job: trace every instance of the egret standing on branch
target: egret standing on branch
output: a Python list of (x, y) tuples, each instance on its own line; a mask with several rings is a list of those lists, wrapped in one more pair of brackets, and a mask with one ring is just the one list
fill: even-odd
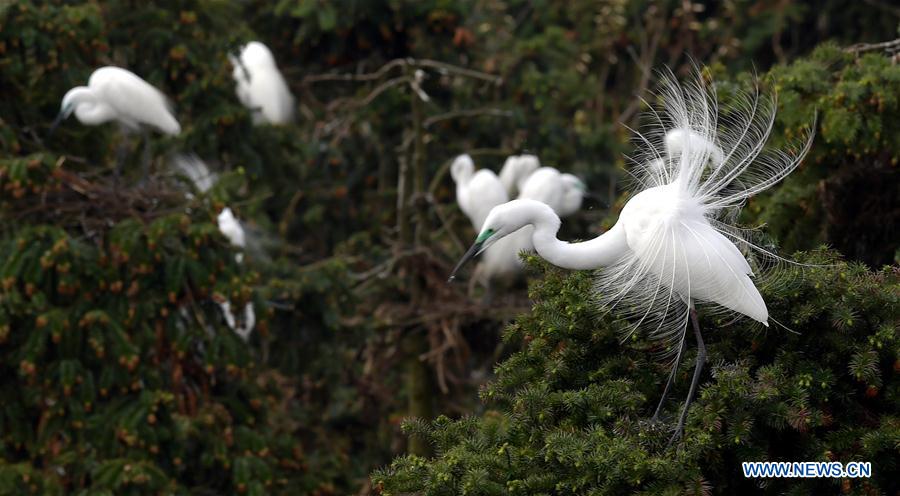
[[(170, 102), (160, 91), (130, 71), (118, 67), (106, 66), (95, 70), (90, 77), (87, 86), (80, 86), (70, 89), (63, 98), (60, 112), (51, 126), (50, 135), (59, 124), (74, 112), (76, 117), (82, 124), (94, 126), (113, 121), (118, 122), (125, 133), (141, 133), (145, 142), (144, 173), (146, 178), (150, 158), (145, 127), (151, 127), (167, 135), (176, 136), (181, 132), (181, 126), (172, 113)], [(119, 147), (116, 170), (117, 175), (125, 158), (125, 144)]]
[(288, 124), (293, 120), (294, 110), (294, 99), (283, 76), (277, 67), (273, 54), (266, 45), (257, 41), (252, 41), (241, 48), (240, 54), (236, 57), (228, 55), (233, 67), (233, 77), (237, 85), (236, 90), (237, 95), (242, 104), (253, 112), (253, 123)]
[[(597, 273), (596, 291), (600, 304), (614, 308), (635, 322), (631, 329), (646, 328), (651, 338), (663, 340), (676, 357), (656, 413), (656, 417), (674, 380), (690, 321), (697, 341), (698, 351), (692, 382), (676, 427), (673, 441), (682, 435), (685, 419), (707, 355), (694, 306), (707, 303), (711, 309), (745, 315), (767, 326), (769, 315), (765, 304), (751, 277), (755, 275), (742, 251), (768, 253), (748, 240), (742, 231), (729, 224), (748, 197), (770, 188), (794, 170), (811, 145), (811, 138), (787, 150), (763, 151), (773, 128), (776, 100), (763, 98), (756, 93), (740, 96), (725, 118), (720, 120), (714, 88), (704, 86), (700, 78), (681, 87), (671, 74), (664, 77), (662, 96), (665, 103), (662, 111), (653, 113), (657, 126), (638, 140), (645, 146), (635, 162), (640, 164), (635, 174), (639, 191), (625, 205), (616, 224), (604, 234), (587, 242), (569, 243), (556, 239), (561, 219), (547, 204), (521, 198), (493, 208), (472, 246), (461, 259), (450, 279), (466, 262), (497, 241), (527, 226), (533, 227), (532, 242), (539, 255), (558, 267), (579, 270), (605, 268)], [(689, 130), (701, 139), (678, 139), (680, 146), (657, 168), (650, 163), (665, 155), (666, 129)]]

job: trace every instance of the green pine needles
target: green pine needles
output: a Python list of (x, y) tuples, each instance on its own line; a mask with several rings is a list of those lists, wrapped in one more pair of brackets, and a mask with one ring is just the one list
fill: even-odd
[[(607, 318), (598, 321), (589, 299), (592, 276), (585, 272), (566, 273), (541, 264), (546, 278), (531, 287), (535, 308), (509, 327), (504, 338), (521, 343), (523, 349), (497, 366), (497, 378), (481, 392), (489, 410), (482, 416), (451, 420), (443, 416), (432, 422), (410, 421), (404, 426), (410, 435), (426, 438), (436, 450), (433, 459), (405, 455), (372, 476), (383, 494), (472, 495), (553, 494), (716, 494), (761, 490), (774, 494), (832, 494), (842, 489), (851, 494), (893, 493), (898, 487), (895, 475), (900, 466), (900, 419), (895, 415), (900, 405), (900, 339), (897, 335), (900, 273), (894, 268), (872, 273), (863, 266), (839, 261), (832, 252), (821, 251), (798, 256), (804, 262), (834, 266), (793, 270), (795, 283), (764, 293), (773, 316), (800, 333), (796, 334), (775, 327), (765, 332), (745, 319), (734, 322), (700, 320), (707, 330), (711, 372), (704, 374), (700, 394), (691, 409), (683, 442), (667, 449), (667, 426), (648, 423), (665, 378), (665, 365), (650, 360), (646, 342), (617, 343), (619, 323)], [(744, 479), (741, 461), (833, 461), (872, 461), (874, 476), (870, 479)], [(679, 370), (675, 389), (683, 390), (689, 384), (692, 361), (688, 355)], [(680, 404), (672, 399), (665, 410), (670, 419), (677, 414)]]
[[(4, 377), (0, 418), (1, 437), (0, 494), (184, 494), (198, 490), (226, 493), (267, 494), (285, 484), (285, 474), (300, 466), (292, 439), (281, 437), (267, 422), (271, 391), (258, 376), (246, 344), (227, 327), (213, 298), (227, 298), (238, 308), (252, 300), (256, 273), (235, 263), (234, 254), (214, 223), (215, 213), (209, 204), (199, 203), (190, 208), (166, 205), (164, 195), (157, 210), (127, 211), (143, 205), (130, 189), (114, 193), (86, 180), (58, 179), (65, 174), (55, 156), (38, 155), (0, 161), (0, 188), (7, 192), (0, 204), (4, 217), (16, 221), (6, 224), (0, 247), (0, 365)], [(102, 217), (76, 198), (82, 195), (106, 210)], [(104, 194), (112, 198), (106, 205), (99, 198)]]

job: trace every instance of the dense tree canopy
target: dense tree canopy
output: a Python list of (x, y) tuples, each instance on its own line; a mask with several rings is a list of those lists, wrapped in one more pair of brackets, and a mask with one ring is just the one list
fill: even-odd
[[(770, 492), (894, 493), (898, 466), (898, 184), (900, 77), (896, 43), (900, 14), (888, 1), (746, 2), (536, 0), (398, 1), (247, 0), (31, 2), (0, 2), (0, 365), (0, 494), (342, 494), (373, 491), (437, 494), (716, 493), (754, 489), (738, 472), (740, 460), (866, 460), (876, 464), (872, 480), (761, 483)], [(777, 188), (749, 201), (741, 222), (763, 224), (780, 253), (828, 266), (788, 273), (795, 283), (765, 288), (775, 316), (800, 334), (752, 328), (744, 323), (708, 322), (712, 363), (680, 450), (664, 449), (665, 433), (645, 423), (666, 374), (641, 340), (619, 345), (613, 317), (597, 319), (589, 297), (590, 273), (564, 273), (532, 261), (530, 293), (515, 285), (489, 303), (445, 279), (474, 233), (455, 204), (448, 163), (457, 153), (470, 152), (479, 166), (497, 170), (507, 155), (526, 151), (584, 179), (593, 195), (562, 230), (567, 239), (590, 237), (608, 228), (630, 193), (626, 156), (657, 83), (657, 69), (667, 66), (683, 77), (697, 64), (705, 65), (723, 100), (752, 83), (779, 96), (774, 146), (815, 122), (815, 143), (800, 168)], [(105, 64), (128, 68), (169, 96), (183, 130), (177, 137), (150, 137), (151, 175), (142, 177), (143, 143), (112, 125), (88, 127), (71, 118), (47, 134), (65, 92)], [(236, 96), (228, 55), (252, 39), (268, 44), (297, 101), (294, 124), (257, 126)], [(172, 167), (176, 155), (196, 153), (219, 178), (205, 193)], [(215, 223), (225, 205), (237, 214), (249, 236), (242, 263)], [(231, 331), (220, 305), (253, 306), (258, 319), (247, 342)], [(120, 149), (128, 149), (121, 178), (113, 166)]]

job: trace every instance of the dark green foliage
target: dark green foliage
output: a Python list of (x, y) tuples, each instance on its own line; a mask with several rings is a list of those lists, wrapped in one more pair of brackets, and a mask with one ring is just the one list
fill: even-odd
[(795, 138), (817, 115), (818, 123), (813, 148), (801, 167), (771, 194), (751, 202), (749, 211), (754, 219), (767, 223), (769, 233), (779, 240), (785, 250), (808, 249), (821, 242), (828, 242), (852, 259), (860, 259), (874, 266), (896, 262), (900, 247), (900, 212), (893, 198), (900, 187), (900, 176), (897, 165), (900, 158), (900, 126), (896, 117), (900, 112), (900, 66), (879, 52), (856, 56), (827, 43), (808, 56), (789, 65), (774, 67), (764, 79), (768, 88), (777, 92), (779, 106), (778, 123), (772, 144), (777, 146), (786, 139)]
[[(532, 286), (535, 308), (507, 329), (505, 339), (522, 343), (522, 350), (497, 366), (497, 378), (481, 392), (490, 409), (480, 418), (406, 423), (407, 433), (429, 439), (438, 454), (432, 460), (406, 455), (372, 477), (386, 495), (413, 492), (430, 495), (473, 494), (682, 494), (751, 492), (761, 487), (771, 494), (818, 494), (839, 492), (842, 480), (744, 480), (739, 462), (759, 460), (872, 461), (874, 478), (842, 482), (852, 494), (869, 494), (873, 489), (890, 495), (897, 490), (900, 390), (900, 340), (897, 335), (900, 276), (894, 268), (874, 273), (857, 264), (842, 263), (828, 251), (799, 257), (803, 262), (835, 265), (791, 270), (792, 284), (764, 292), (773, 316), (797, 331), (799, 335), (774, 327), (766, 331), (745, 319), (733, 323), (700, 318), (709, 351), (709, 366), (689, 416), (684, 441), (676, 447), (666, 448), (669, 430), (648, 422), (665, 381), (666, 366), (652, 360), (652, 348), (640, 341), (618, 344), (618, 323), (607, 317), (598, 320), (591, 299), (591, 273), (567, 273), (545, 267), (545, 280)], [(678, 373), (675, 391), (667, 408), (668, 418), (677, 415), (693, 369), (694, 348), (690, 346)]]
[[(88, 489), (91, 494), (185, 493), (197, 490), (265, 494), (287, 483), (280, 464), (294, 458), (291, 440), (277, 437), (266, 416), (267, 383), (253, 379), (258, 373), (243, 342), (226, 326), (211, 296), (228, 299), (239, 308), (249, 301), (258, 275), (235, 264), (232, 251), (212, 221), (210, 205), (196, 204), (192, 210), (147, 212), (140, 220), (125, 217), (107, 230), (93, 222), (89, 206), (83, 204), (92, 236), (75, 235), (64, 227), (78, 217), (59, 213), (59, 205), (77, 206), (78, 202), (56, 203), (57, 196), (68, 193), (73, 184), (56, 178), (62, 173), (54, 156), (38, 155), (0, 162), (0, 187), (6, 192), (1, 211), (20, 222), (0, 244), (2, 291), (0, 295), (0, 363), (4, 369), (3, 393), (0, 494), (64, 494)], [(87, 197), (110, 193), (83, 182)]]
[[(509, 342), (498, 348), (495, 333), (510, 311), (474, 305), (461, 287), (443, 283), (465, 237), (444, 166), (458, 152), (474, 150), (477, 164), (498, 170), (504, 155), (525, 150), (538, 153), (546, 163), (581, 174), (595, 194), (615, 204), (629, 133), (620, 124), (635, 125), (640, 95), (654, 86), (650, 68), (688, 69), (687, 55), (714, 64), (722, 76), (806, 55), (821, 40), (880, 42), (896, 35), (896, 16), (868, 2), (389, 1), (0, 1), (0, 494), (355, 494), (371, 469), (403, 451), (398, 421), (406, 415), (405, 363), (417, 360), (422, 349), (403, 350), (406, 336), (454, 330), (455, 348), (433, 360), (434, 405), (443, 412), (474, 412), (475, 370), (527, 342), (529, 351), (504, 361), (498, 381), (484, 393), (497, 396), (484, 417), (413, 423), (409, 427), (463, 458), (478, 453), (470, 471), (454, 470), (470, 488), (508, 491), (504, 469), (531, 487), (568, 493), (554, 472), (532, 470), (555, 467), (572, 488), (599, 470), (581, 473), (571, 465), (594, 452), (615, 450), (604, 465), (624, 470), (610, 477), (610, 488), (639, 488), (653, 478), (662, 486), (696, 481), (698, 464), (714, 461), (683, 454), (685, 470), (610, 432), (610, 424), (633, 430), (657, 396), (663, 370), (642, 350), (622, 353), (610, 325), (594, 321), (589, 304), (568, 304), (563, 315), (553, 290), (569, 301), (582, 297), (590, 282), (584, 276), (553, 277), (538, 291), (538, 311), (515, 324)], [(807, 124), (818, 108), (821, 138), (797, 180), (750, 205), (748, 222), (763, 218), (790, 249), (824, 241), (872, 264), (892, 259), (890, 224), (835, 232), (834, 207), (862, 190), (878, 201), (892, 196), (844, 179), (857, 173), (887, 191), (892, 183), (869, 170), (882, 171), (896, 154), (896, 66), (881, 54), (858, 58), (828, 48), (773, 71), (784, 108), (779, 135)], [(176, 138), (152, 136), (153, 177), (138, 188), (139, 153), (131, 153), (120, 185), (111, 179), (115, 148), (124, 141), (114, 125), (87, 127), (68, 119), (51, 138), (45, 134), (65, 91), (107, 63), (131, 69), (171, 97), (184, 132)], [(400, 58), (430, 59), (486, 74), (488, 79), (469, 79), (429, 66), (423, 84), (422, 161), (431, 204), (421, 228), (428, 257), (396, 264), (396, 184), (400, 162), (409, 161), (414, 97), (407, 84), (398, 84), (368, 99), (383, 82), (403, 74), (398, 64), (381, 79), (340, 79), (375, 72)], [(299, 121), (290, 126), (255, 126), (236, 98), (227, 53), (257, 38), (270, 46), (296, 98)], [(877, 402), (889, 394), (884, 348), (853, 349), (829, 383), (878, 387)], [(185, 198), (167, 163), (176, 151), (197, 153), (221, 176), (209, 194)], [(217, 232), (214, 215), (227, 203), (247, 226), (250, 242), (243, 265)], [(224, 324), (216, 301), (228, 298), (235, 310), (251, 300), (260, 320), (248, 343), (241, 342)], [(733, 380), (744, 385), (760, 365), (737, 359), (745, 342), (719, 341), (718, 357), (733, 359)], [(566, 226), (573, 236), (585, 237), (609, 212), (598, 203)], [(396, 473), (390, 486), (422, 484), (431, 468), (422, 458)], [(858, 333), (867, 312), (844, 305), (826, 320)], [(878, 432), (871, 421), (844, 433), (833, 453), (855, 453), (853, 439)], [(439, 394), (437, 358), (453, 363), (457, 383)], [(804, 304), (794, 310), (804, 328), (822, 309)], [(407, 274), (426, 274), (418, 299), (412, 298)], [(883, 204), (846, 219), (885, 219)], [(793, 362), (772, 371), (772, 381), (798, 374)], [(894, 346), (892, 329), (882, 328), (884, 347)], [(818, 381), (820, 373), (808, 363), (803, 373)], [(522, 430), (552, 422), (548, 432)], [(580, 434), (596, 425), (596, 439)]]

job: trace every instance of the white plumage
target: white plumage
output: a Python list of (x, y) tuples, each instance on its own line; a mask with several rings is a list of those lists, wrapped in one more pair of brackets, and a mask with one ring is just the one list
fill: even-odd
[[(550, 206), (559, 217), (566, 217), (579, 211), (586, 188), (583, 182), (572, 174), (564, 174), (551, 167), (540, 167), (529, 174), (520, 187), (519, 199), (535, 200)], [(494, 243), (483, 253), (478, 275), (489, 280), (510, 280), (520, 275), (525, 269), (519, 253), (535, 251), (532, 240), (533, 230), (532, 226), (527, 226)]]
[(218, 226), (220, 231), (230, 242), (234, 246), (241, 248), (245, 248), (245, 233), (243, 228), (238, 221), (229, 207), (225, 207), (218, 215), (217, 220)]
[(143, 126), (148, 126), (168, 135), (178, 135), (182, 128), (172, 113), (167, 99), (160, 91), (130, 71), (118, 67), (106, 66), (95, 70), (90, 77), (87, 86), (78, 86), (68, 91), (63, 98), (59, 115), (56, 124), (73, 113), (80, 122), (87, 125), (97, 125), (112, 121), (116, 121), (129, 131), (138, 131)]
[[(216, 300), (222, 311), (227, 325), (246, 342), (255, 325), (255, 311), (252, 302), (247, 303), (244, 308), (244, 317), (239, 323), (231, 310), (231, 304), (227, 299), (221, 298)], [(225, 207), (217, 217), (217, 221), (220, 232), (227, 238), (232, 245), (242, 249), (245, 247), (246, 242), (244, 229), (234, 215), (230, 208)], [(242, 263), (243, 257), (243, 253), (238, 253), (234, 256), (238, 263)]]
[(294, 99), (283, 76), (277, 67), (274, 57), (266, 45), (257, 41), (252, 41), (242, 47), (238, 58), (228, 55), (233, 67), (233, 77), (236, 83), (236, 93), (242, 104), (252, 111), (255, 123), (284, 124), (290, 123), (293, 119), (294, 111)]
[(507, 194), (510, 199), (514, 198), (520, 193), (521, 189), (532, 173), (536, 171), (540, 166), (540, 160), (534, 155), (524, 154), (509, 156), (506, 160), (500, 171), (499, 178), (506, 190)]
[[(506, 173), (506, 179), (520, 191), (519, 198), (528, 198), (548, 204), (561, 216), (569, 216), (580, 208), (585, 188), (584, 184), (574, 175), (561, 173), (553, 167), (539, 167), (538, 157), (531, 155), (508, 157), (500, 174)], [(507, 191), (499, 177), (488, 169), (475, 170), (474, 163), (469, 155), (459, 155), (451, 166), (451, 175), (456, 183), (457, 201), (461, 209), (469, 218), (476, 232), (480, 231), (489, 212), (496, 206), (508, 201)], [(476, 270), (475, 279), (484, 286), (488, 287), (491, 281), (510, 281), (522, 273), (524, 266), (519, 256), (520, 252), (533, 250), (530, 227), (526, 227), (499, 241), (486, 250)]]
[(528, 176), (521, 187), (518, 198), (525, 199), (531, 199), (543, 202), (549, 206), (562, 218), (566, 217), (576, 212), (580, 208), (586, 188), (581, 180), (571, 174), (564, 174), (552, 167), (540, 167)]
[(484, 221), (491, 209), (495, 206), (508, 201), (506, 192), (496, 174), (488, 169), (481, 169), (476, 172), (474, 163), (470, 155), (464, 154), (457, 157), (451, 165), (451, 176), (456, 184), (456, 196), (459, 207), (470, 220), (475, 231), (480, 230)]
[(199, 192), (204, 193), (208, 192), (213, 186), (217, 180), (217, 175), (210, 171), (206, 163), (195, 154), (176, 154), (172, 159), (172, 167), (179, 173), (187, 177)]

